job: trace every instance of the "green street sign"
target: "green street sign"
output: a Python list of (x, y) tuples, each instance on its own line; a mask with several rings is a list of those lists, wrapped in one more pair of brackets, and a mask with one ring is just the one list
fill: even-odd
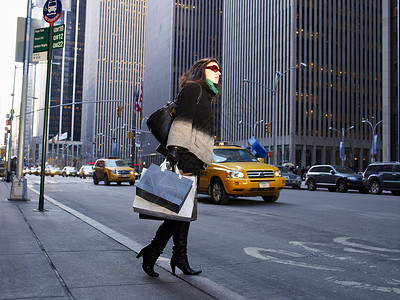
[[(50, 27), (47, 27), (43, 28), (35, 29), (34, 34), (33, 53), (48, 51), (48, 45), (49, 29)], [(52, 47), (53, 49), (62, 48), (64, 47), (64, 34), (65, 26), (63, 23), (62, 25), (54, 26), (51, 27), (53, 29), (53, 40)]]

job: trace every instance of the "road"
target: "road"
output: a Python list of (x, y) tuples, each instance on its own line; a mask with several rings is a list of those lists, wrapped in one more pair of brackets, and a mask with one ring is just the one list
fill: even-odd
[[(198, 208), (198, 220), (192, 223), (189, 238), (189, 256), (192, 267), (203, 269), (203, 275), (208, 281), (249, 299), (400, 299), (400, 198), (387, 193), (377, 196), (369, 194), (363, 195), (357, 192), (331, 193), (323, 189), (315, 191), (284, 189), (276, 203), (266, 203), (260, 198), (231, 199), (229, 205), (223, 206), (214, 205), (207, 196), (200, 196)], [(160, 222), (151, 220), (140, 220), (132, 208), (135, 187), (127, 184), (106, 186), (102, 183), (95, 187), (91, 179), (46, 177), (45, 194), (50, 197), (142, 245), (146, 245), (154, 235)], [(38, 191), (40, 178), (29, 175), (28, 184), (31, 189)], [(172, 245), (171, 241), (161, 256), (170, 258)]]

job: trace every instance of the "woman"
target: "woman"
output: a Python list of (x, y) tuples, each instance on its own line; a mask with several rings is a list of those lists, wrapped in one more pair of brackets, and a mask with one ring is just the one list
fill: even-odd
[[(214, 141), (213, 120), (211, 105), (213, 97), (217, 95), (220, 87), (219, 82), (221, 71), (217, 60), (213, 58), (204, 58), (195, 62), (193, 66), (180, 78), (180, 92), (178, 96), (177, 111), (169, 133), (167, 147), (168, 151), (167, 159), (172, 166), (176, 165), (184, 173), (193, 174), (199, 178), (200, 171), (204, 169), (204, 165), (211, 162)], [(136, 258), (143, 256), (142, 268), (149, 276), (158, 277), (158, 273), (154, 271), (154, 265), (171, 237), (173, 237), (173, 253), (170, 262), (173, 275), (177, 266), (186, 275), (199, 275), (202, 270), (194, 270), (189, 266), (187, 254), (187, 242), (190, 222), (164, 220), (158, 229), (151, 243), (142, 249)], [(195, 199), (195, 206), (192, 215), (192, 220), (197, 220), (197, 199)]]

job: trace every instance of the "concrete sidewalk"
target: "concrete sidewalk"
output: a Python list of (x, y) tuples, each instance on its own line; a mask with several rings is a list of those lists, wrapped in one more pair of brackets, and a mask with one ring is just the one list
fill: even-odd
[(0, 180), (0, 299), (127, 299), (213, 299), (220, 298), (194, 286), (190, 279), (185, 281), (163, 268), (156, 266), (155, 270), (160, 273), (160, 278), (151, 278), (144, 273), (141, 268), (142, 259), (137, 260), (135, 251), (100, 231), (86, 222), (49, 201), (44, 202), (48, 212), (38, 212), (38, 195), (28, 190), (28, 196), (31, 201), (11, 201), (7, 200), (10, 194), (11, 184)]

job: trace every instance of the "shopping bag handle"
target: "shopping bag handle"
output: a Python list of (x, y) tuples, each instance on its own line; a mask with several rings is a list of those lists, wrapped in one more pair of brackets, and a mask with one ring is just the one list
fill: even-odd
[[(162, 172), (163, 170), (163, 173), (166, 169), (167, 171), (167, 160), (166, 159), (161, 163), (160, 167)], [(175, 164), (173, 168), (175, 173), (179, 175), (179, 179), (180, 178), (182, 177), (180, 172), (177, 166), (178, 165), (176, 165)]]

